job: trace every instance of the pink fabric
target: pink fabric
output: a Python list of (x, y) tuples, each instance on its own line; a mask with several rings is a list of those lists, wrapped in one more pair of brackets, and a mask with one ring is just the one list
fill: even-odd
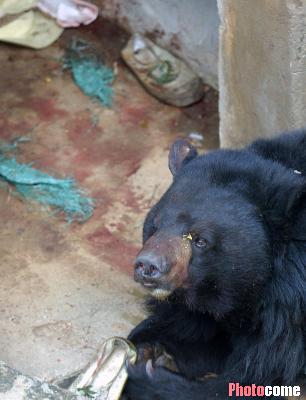
[(94, 21), (98, 15), (98, 7), (88, 2), (81, 0), (39, 0), (37, 5), (40, 10), (56, 19), (58, 24), (64, 28), (69, 27), (76, 27), (82, 24), (87, 25)]

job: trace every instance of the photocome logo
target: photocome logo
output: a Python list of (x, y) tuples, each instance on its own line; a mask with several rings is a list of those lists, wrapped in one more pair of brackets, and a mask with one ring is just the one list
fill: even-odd
[(301, 393), (301, 389), (300, 386), (258, 386), (254, 384), (250, 385), (243, 386), (238, 383), (230, 383), (228, 388), (230, 397), (266, 397), (272, 396), (277, 397), (290, 397), (294, 396), (298, 397)]

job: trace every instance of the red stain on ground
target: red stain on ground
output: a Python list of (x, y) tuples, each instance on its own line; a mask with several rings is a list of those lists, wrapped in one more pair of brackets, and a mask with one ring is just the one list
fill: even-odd
[(113, 204), (115, 200), (114, 199), (114, 195), (111, 193), (105, 188), (103, 189), (99, 189), (92, 192), (91, 193), (91, 197), (95, 200), (94, 218), (99, 218), (106, 214), (109, 209)]
[(103, 142), (103, 163), (107, 163), (111, 168), (114, 166), (121, 166), (122, 168), (124, 176), (122, 176), (122, 170), (121, 173), (122, 178), (128, 177), (134, 174), (139, 168), (143, 160), (147, 155), (149, 148), (143, 141), (139, 142), (138, 138), (133, 136), (129, 134), (121, 138), (116, 138), (115, 136), (113, 140), (107, 140)]
[(43, 171), (55, 176), (58, 178), (62, 178), (65, 174), (65, 173), (62, 169), (58, 168), (57, 161), (58, 161), (58, 157), (56, 153), (57, 152), (52, 152), (51, 153), (49, 149), (40, 152), (40, 154), (30, 160), (33, 162), (33, 167), (39, 169), (43, 170)]
[(145, 107), (126, 106), (122, 108), (122, 113), (120, 117), (120, 122), (123, 123), (130, 123), (137, 126), (141, 125), (140, 126), (148, 120), (149, 113), (150, 111), (147, 106)]
[(73, 147), (74, 151), (70, 156), (70, 161), (74, 168), (74, 175), (78, 180), (83, 181), (92, 174), (91, 167), (101, 165), (104, 157), (104, 147), (101, 138), (103, 134), (103, 129), (92, 122), (91, 117), (87, 115), (84, 117), (77, 117), (73, 120), (69, 120), (66, 125), (67, 132), (67, 136), (71, 143), (71, 147)]
[(97, 144), (95, 139), (103, 134), (103, 129), (100, 127), (94, 124), (90, 116), (89, 115), (83, 116), (79, 116), (77, 115), (65, 125), (68, 131), (68, 136), (75, 146), (80, 148), (91, 146), (93, 147)]
[(19, 136), (23, 136), (24, 135), (31, 129), (31, 125), (25, 120), (21, 122), (11, 121), (9, 118), (7, 113), (0, 113), (0, 136), (2, 140), (10, 140)]
[(73, 176), (76, 180), (78, 182), (83, 183), (86, 179), (92, 175), (91, 171), (87, 168), (74, 168)]
[(77, 152), (75, 156), (73, 157), (72, 162), (76, 169), (83, 167), (83, 169), (87, 169), (91, 167), (91, 166), (100, 165), (103, 163), (103, 150), (99, 145), (93, 146), (89, 144), (88, 146), (81, 148), (77, 148)]
[[(98, 126), (94, 126), (91, 121), (89, 116), (77, 118), (66, 125), (68, 132), (68, 137), (77, 151), (76, 155), (73, 157), (72, 162), (76, 167), (81, 166), (88, 169), (88, 166), (94, 166), (106, 164), (111, 168), (121, 166), (125, 176), (128, 177), (136, 172), (140, 166), (143, 158), (145, 157), (147, 150), (143, 143), (137, 147), (137, 140), (133, 140), (131, 136), (116, 136), (111, 140), (103, 137), (103, 130)], [(124, 177), (121, 170), (121, 176)]]
[(63, 118), (68, 116), (68, 112), (55, 106), (55, 100), (46, 98), (36, 97), (30, 97), (32, 98), (27, 98), (23, 101), (18, 104), (18, 106), (29, 109), (35, 112), (40, 121), (44, 121), (45, 122), (57, 119), (58, 118)]
[(135, 210), (136, 212), (138, 211), (142, 211), (142, 206), (141, 208), (140, 203), (142, 199), (140, 196), (136, 196), (129, 186), (126, 186), (121, 189), (123, 189), (120, 194), (120, 199), (123, 204), (128, 207)]
[(94, 217), (99, 218), (106, 214), (108, 211), (114, 204), (117, 201), (136, 212), (143, 212), (142, 197), (140, 196), (136, 196), (135, 194), (128, 185), (122, 185), (118, 190), (112, 189), (107, 188), (101, 189), (91, 192), (91, 197), (95, 200), (96, 206), (94, 212)]
[(75, 160), (76, 162), (80, 162), (85, 161), (94, 164), (101, 163), (102, 156), (101, 141), (99, 140), (103, 134), (103, 129), (93, 123), (89, 115), (84, 116), (77, 116), (66, 124), (67, 134), (74, 148), (82, 154), (77, 154)]
[(126, 175), (128, 177), (132, 176), (133, 175), (137, 172), (141, 165), (141, 161), (142, 161), (140, 158), (139, 160), (135, 160), (134, 165), (130, 165), (130, 168)]
[(111, 232), (105, 227), (96, 230), (95, 232), (88, 235), (87, 239), (93, 248), (95, 253), (103, 258), (103, 260), (107, 262), (114, 267), (119, 268), (125, 272), (131, 274), (133, 270), (133, 266), (135, 258), (139, 250), (132, 244), (126, 241), (125, 239), (117, 237), (114, 233)]

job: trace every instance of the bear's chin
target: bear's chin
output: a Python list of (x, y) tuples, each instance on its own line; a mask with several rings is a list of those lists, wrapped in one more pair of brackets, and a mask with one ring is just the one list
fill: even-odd
[(159, 300), (163, 300), (167, 298), (171, 293), (171, 291), (169, 290), (157, 288), (158, 289), (154, 289), (151, 293), (152, 296)]

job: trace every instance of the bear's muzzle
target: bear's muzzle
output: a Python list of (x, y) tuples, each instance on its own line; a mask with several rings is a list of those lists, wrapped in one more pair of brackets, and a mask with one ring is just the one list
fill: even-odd
[(187, 284), (188, 276), (188, 267), (192, 253), (191, 248), (190, 240), (183, 236), (176, 235), (170, 232), (157, 232), (146, 241), (142, 249), (137, 256), (135, 264), (135, 280), (147, 288), (152, 290), (152, 294), (158, 297), (164, 297), (178, 287), (182, 287)]

